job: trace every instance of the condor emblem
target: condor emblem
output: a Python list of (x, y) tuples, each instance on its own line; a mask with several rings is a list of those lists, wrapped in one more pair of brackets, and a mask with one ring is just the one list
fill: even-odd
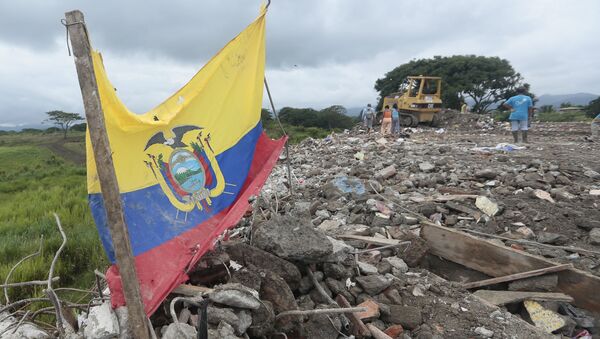
[(147, 167), (151, 170), (160, 186), (172, 205), (176, 207), (178, 211), (189, 212), (196, 208), (201, 211), (210, 211), (211, 199), (222, 194), (234, 194), (225, 191), (226, 185), (235, 186), (226, 183), (210, 143), (210, 133), (203, 135), (204, 129), (198, 126), (186, 125), (173, 128), (166, 136), (164, 132), (157, 132), (149, 139), (145, 147), (149, 160), (145, 162)]

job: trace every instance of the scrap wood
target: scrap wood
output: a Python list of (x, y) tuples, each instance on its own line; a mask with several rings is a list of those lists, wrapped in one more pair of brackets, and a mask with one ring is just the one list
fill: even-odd
[(495, 305), (500, 306), (511, 303), (520, 302), (526, 300), (549, 301), (554, 301), (573, 302), (574, 299), (569, 295), (562, 293), (550, 292), (552, 293), (544, 292), (509, 291), (483, 290), (479, 290), (473, 293), (474, 295), (487, 301)]
[[(428, 243), (430, 247), (430, 253), (494, 277), (518, 273), (558, 265), (545, 258), (522, 251), (518, 251), (503, 245), (499, 245), (458, 230), (436, 225), (422, 224), (421, 235)], [(574, 298), (573, 305), (594, 312), (600, 312), (600, 294), (596, 292), (600, 290), (600, 278), (584, 271), (574, 268), (557, 272), (558, 278), (557, 292), (562, 292)]]
[(323, 309), (301, 310), (291, 310), (282, 312), (276, 315), (275, 320), (285, 316), (289, 316), (298, 315), (302, 316), (307, 315), (332, 314), (355, 313), (359, 313), (367, 311), (367, 307), (350, 307), (346, 308), (335, 308)]
[(444, 204), (449, 208), (470, 215), (476, 219), (478, 219), (477, 220), (481, 218), (481, 212), (478, 211), (468, 207), (451, 201), (448, 201)]
[(184, 295), (189, 296), (195, 296), (209, 293), (213, 292), (213, 289), (206, 287), (202, 286), (198, 286), (186, 284), (181, 284), (172, 291), (171, 293)]
[[(364, 337), (369, 336), (372, 334), (359, 317), (357, 313), (349, 313), (350, 322), (353, 324), (352, 329), (353, 334), (357, 337)], [(345, 297), (341, 295), (336, 295), (336, 301), (341, 307), (348, 308), (352, 306), (350, 304)]]
[(526, 245), (557, 249), (562, 249), (570, 252), (574, 252), (582, 254), (600, 255), (600, 252), (581, 248), (577, 247), (565, 246), (554, 245), (544, 244), (537, 242), (528, 240), (520, 239), (513, 239), (501, 236), (485, 233), (463, 228), (460, 228), (461, 231), (483, 236), (509, 241)]
[(456, 200), (476, 199), (479, 195), (467, 194), (450, 194), (446, 195), (439, 195), (434, 198), (435, 201), (440, 202), (444, 202)]
[(366, 325), (371, 332), (371, 335), (376, 339), (393, 339), (371, 323), (370, 323)]
[(363, 241), (371, 244), (382, 245), (382, 246), (389, 245), (396, 245), (400, 244), (400, 241), (395, 239), (391, 239), (374, 237), (367, 236), (351, 235), (340, 235), (337, 237), (343, 239), (356, 240)]
[(528, 271), (520, 273), (512, 274), (494, 278), (483, 280), (467, 283), (461, 284), (465, 289), (469, 289), (479, 287), (487, 286), (499, 283), (517, 280), (542, 275), (548, 273), (561, 271), (567, 269), (573, 268), (573, 264), (562, 264), (564, 265), (559, 265)]

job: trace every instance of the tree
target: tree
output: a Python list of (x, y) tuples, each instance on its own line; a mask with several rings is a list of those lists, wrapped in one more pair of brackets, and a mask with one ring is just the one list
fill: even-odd
[(550, 113), (554, 111), (554, 109), (553, 105), (542, 105), (540, 108), (540, 112), (543, 113)]
[(68, 128), (75, 122), (85, 120), (80, 114), (76, 113), (71, 113), (55, 110), (51, 111), (45, 113), (49, 116), (45, 121), (48, 121), (54, 124), (58, 127), (63, 131), (64, 138), (66, 139)]
[(589, 102), (585, 109), (586, 113), (586, 115), (590, 117), (594, 117), (599, 114), (600, 114), (600, 97), (597, 98)]
[(263, 125), (264, 125), (273, 120), (273, 117), (271, 111), (267, 109), (263, 108), (261, 110), (261, 117), (260, 119)]
[(567, 101), (568, 102), (563, 102), (560, 104), (560, 108), (565, 108), (574, 106), (573, 105), (572, 103)]
[(311, 108), (298, 108), (284, 107), (279, 112), (279, 117), (282, 122), (291, 125), (307, 127), (317, 127), (325, 129), (332, 129), (341, 128), (339, 129), (351, 128), (355, 123), (354, 119), (346, 115), (346, 110), (343, 106), (337, 105), (332, 106), (319, 111)]
[(72, 131), (85, 132), (87, 127), (87, 124), (85, 123), (79, 123), (81, 124), (76, 124), (71, 126), (70, 129)]
[(411, 61), (395, 68), (386, 74), (384, 78), (378, 79), (375, 84), (375, 88), (380, 94), (379, 108), (384, 97), (394, 92), (398, 91), (407, 76), (421, 75), (436, 76), (442, 77), (442, 99), (446, 107), (458, 109), (466, 98), (474, 102), (472, 111), (479, 113), (484, 113), (490, 110), (494, 105), (507, 98), (511, 92), (515, 92), (517, 87), (526, 86), (521, 75), (515, 71), (507, 60), (496, 57), (489, 57), (470, 55), (459, 55), (448, 57), (436, 56), (430, 59), (420, 59)]

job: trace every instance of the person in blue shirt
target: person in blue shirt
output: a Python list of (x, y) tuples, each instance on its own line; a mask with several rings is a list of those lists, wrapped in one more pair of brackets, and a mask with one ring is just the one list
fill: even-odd
[(529, 117), (533, 112), (533, 102), (530, 96), (525, 95), (526, 89), (520, 86), (517, 90), (517, 95), (510, 98), (503, 105), (505, 108), (509, 109), (511, 113), (509, 117), (513, 138), (516, 144), (519, 140), (518, 136), (520, 130), (522, 135), (522, 141), (527, 144), (528, 140), (527, 138), (528, 130), (528, 121)]
[(399, 117), (398, 107), (396, 103), (393, 104), (392, 113), (392, 134), (397, 135), (399, 135), (400, 132)]

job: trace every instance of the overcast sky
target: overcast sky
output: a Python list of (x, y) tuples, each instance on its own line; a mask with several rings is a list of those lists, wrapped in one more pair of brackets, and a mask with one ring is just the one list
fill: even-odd
[[(376, 102), (377, 94), (373, 88), (375, 80), (396, 66), (416, 58), (427, 58), (436, 55), (473, 54), (506, 58), (525, 78), (536, 94), (560, 94), (580, 92), (600, 93), (600, 1), (594, 0), (496, 0), (410, 1), (394, 0), (272, 0), (267, 19), (267, 75), (277, 108), (288, 106), (321, 108), (336, 104), (354, 107)], [(38, 123), (45, 118), (44, 112), (54, 109), (84, 113), (72, 56), (67, 55), (65, 28), (59, 23), (66, 10), (80, 9), (84, 12), (94, 48), (102, 52), (108, 73), (120, 96), (131, 109), (141, 113), (157, 105), (185, 83), (206, 61), (256, 17), (261, 0), (234, 0), (116, 1), (0, 0), (0, 127), (25, 123)]]

